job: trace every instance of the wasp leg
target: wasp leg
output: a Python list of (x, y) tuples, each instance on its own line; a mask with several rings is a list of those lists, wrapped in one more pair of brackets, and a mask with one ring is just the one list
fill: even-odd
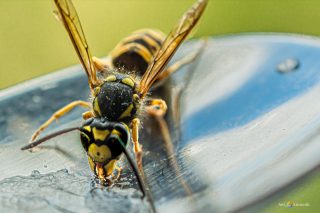
[(43, 124), (39, 127), (33, 135), (32, 134), (31, 140), (30, 142), (34, 141), (39, 135), (42, 131), (43, 131), (55, 120), (56, 120), (61, 117), (65, 114), (67, 113), (75, 107), (78, 106), (86, 107), (87, 108), (91, 108), (91, 103), (79, 100), (70, 103), (57, 111)]
[(147, 112), (147, 113), (153, 116), (161, 116), (163, 117), (166, 113), (167, 109), (167, 105), (165, 101), (161, 99), (153, 99), (149, 101), (148, 100), (146, 108)]
[(164, 80), (170, 75), (176, 71), (178, 70), (185, 65), (186, 65), (192, 62), (196, 59), (199, 54), (199, 51), (194, 52), (190, 53), (178, 61), (173, 64), (165, 70), (164, 71), (158, 78), (157, 80), (160, 81)]
[(171, 163), (176, 174), (176, 175), (179, 179), (180, 184), (181, 184), (185, 191), (188, 195), (192, 195), (192, 191), (190, 188), (188, 184), (183, 177), (180, 170), (177, 160), (175, 156), (174, 148), (167, 123), (164, 118), (167, 108), (166, 102), (160, 99), (154, 99), (148, 102), (149, 105), (146, 108), (147, 113), (153, 117), (158, 122), (163, 139), (169, 160)]
[(117, 170), (117, 175), (116, 176), (112, 173), (111, 175), (113, 179), (113, 181), (114, 181), (118, 180), (121, 174), (122, 168), (118, 166), (115, 166), (115, 170)]
[(139, 142), (139, 130), (140, 120), (137, 118), (136, 118), (132, 120), (132, 136), (134, 147), (133, 147), (137, 162), (138, 167), (141, 173), (142, 173), (143, 169), (142, 168), (142, 147), (140, 143)]
[(92, 57), (92, 60), (94, 65), (98, 72), (103, 73), (106, 71), (107, 71), (111, 68), (110, 61), (111, 60), (103, 60), (96, 57)]
[(94, 115), (92, 111), (87, 111), (83, 113), (82, 116), (84, 120), (86, 120), (90, 118), (94, 117)]

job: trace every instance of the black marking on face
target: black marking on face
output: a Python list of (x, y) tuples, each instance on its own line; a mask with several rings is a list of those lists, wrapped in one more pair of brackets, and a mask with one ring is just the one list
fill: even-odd
[[(81, 142), (85, 150), (88, 151), (88, 147), (93, 143), (99, 146), (106, 145), (110, 149), (111, 153), (111, 159), (118, 159), (123, 152), (123, 148), (127, 146), (130, 135), (125, 124), (113, 122), (106, 121), (100, 118), (92, 118), (89, 122), (85, 122), (81, 128), (81, 135), (80, 133)], [(110, 133), (103, 141), (94, 138), (93, 128), (102, 131), (109, 131)]]

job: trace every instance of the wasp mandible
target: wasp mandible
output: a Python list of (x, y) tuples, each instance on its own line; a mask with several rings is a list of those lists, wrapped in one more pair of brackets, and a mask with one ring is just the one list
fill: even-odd
[[(190, 63), (197, 55), (191, 54), (166, 69), (166, 66), (180, 45), (186, 38), (201, 16), (207, 4), (208, 0), (199, 0), (186, 12), (172, 30), (166, 37), (159, 30), (143, 29), (133, 33), (121, 41), (110, 54), (109, 61), (99, 59), (91, 55), (79, 18), (71, 0), (54, 0), (58, 10), (58, 16), (67, 31), (87, 76), (92, 98), (91, 102), (77, 100), (58, 110), (32, 135), (30, 144), (22, 149), (30, 149), (51, 138), (75, 130), (79, 130), (82, 144), (87, 153), (89, 164), (91, 169), (101, 181), (105, 181), (117, 169), (120, 176), (120, 169), (116, 164), (126, 147), (128, 139), (132, 138), (138, 168), (142, 169), (142, 149), (138, 139), (140, 121), (139, 117), (145, 112), (151, 114), (164, 115), (167, 109), (166, 103), (160, 99), (151, 99), (147, 94), (155, 83), (163, 82), (171, 74), (185, 64)], [(82, 114), (84, 122), (81, 127), (67, 129), (52, 134), (36, 141), (40, 133), (44, 130), (53, 122), (77, 106), (86, 107), (88, 111)]]

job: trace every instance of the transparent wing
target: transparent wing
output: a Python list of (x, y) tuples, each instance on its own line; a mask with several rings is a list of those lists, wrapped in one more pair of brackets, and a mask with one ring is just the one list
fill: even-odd
[(208, 0), (199, 0), (186, 12), (166, 38), (161, 47), (148, 67), (139, 84), (139, 92), (141, 97), (144, 97), (163, 70), (177, 49), (187, 36), (198, 21), (202, 14), (207, 4)]
[(54, 0), (59, 12), (59, 18), (64, 25), (70, 37), (74, 47), (83, 66), (87, 74), (90, 87), (92, 89), (99, 84), (96, 74), (96, 70), (94, 66), (92, 61), (92, 57), (84, 34), (81, 25), (79, 18), (75, 9), (71, 1), (72, 0)]

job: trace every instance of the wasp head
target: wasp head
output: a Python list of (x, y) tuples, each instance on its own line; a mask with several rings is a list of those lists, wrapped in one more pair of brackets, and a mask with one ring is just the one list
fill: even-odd
[(112, 174), (113, 171), (116, 166), (116, 163), (119, 159), (128, 142), (130, 136), (129, 135), (128, 127), (123, 123), (106, 121), (101, 118), (92, 118), (87, 120), (86, 120), (80, 129), (80, 136), (83, 147), (87, 153), (88, 157), (89, 164), (92, 171), (98, 176), (100, 180), (105, 180), (105, 178)]

